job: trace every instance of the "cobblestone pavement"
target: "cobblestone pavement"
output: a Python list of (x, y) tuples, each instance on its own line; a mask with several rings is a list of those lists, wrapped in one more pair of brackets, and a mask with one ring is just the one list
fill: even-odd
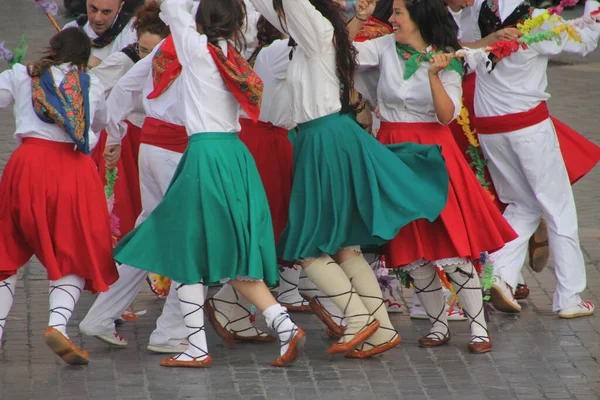
[[(294, 315), (295, 319), (308, 332), (309, 340), (305, 354), (292, 368), (278, 369), (268, 366), (278, 350), (276, 345), (238, 345), (234, 348), (227, 346), (208, 328), (209, 344), (214, 363), (209, 370), (166, 369), (158, 366), (161, 356), (146, 352), (149, 335), (162, 303), (146, 291), (138, 297), (134, 308), (149, 310), (138, 322), (125, 324), (119, 332), (131, 342), (126, 349), (111, 349), (95, 339), (82, 336), (76, 327), (93, 301), (93, 296), (84, 294), (70, 323), (69, 331), (74, 342), (90, 352), (92, 360), (88, 367), (65, 367), (48, 349), (41, 339), (47, 322), (48, 286), (43, 269), (33, 261), (31, 266), (22, 270), (14, 306), (7, 323), (5, 360), (0, 362), (0, 399), (228, 399), (361, 399), (474, 399), (569, 399), (590, 400), (600, 398), (600, 315), (571, 321), (559, 320), (551, 311), (551, 297), (555, 282), (551, 269), (536, 275), (526, 270), (526, 279), (533, 290), (520, 315), (493, 314), (490, 326), (494, 341), (494, 352), (482, 355), (472, 355), (467, 352), (468, 326), (463, 322), (452, 322), (453, 339), (450, 345), (437, 349), (417, 348), (417, 340), (428, 328), (428, 322), (411, 320), (407, 313), (393, 315), (392, 321), (403, 336), (401, 346), (375, 359), (359, 361), (326, 355), (328, 343), (321, 324), (314, 315)], [(600, 51), (584, 59), (564, 56), (553, 62), (549, 72), (550, 89), (553, 96), (549, 103), (552, 113), (595, 142), (600, 144)], [(588, 269), (588, 287), (584, 298), (600, 303), (600, 167), (596, 169), (574, 187), (579, 210), (580, 232)], [(8, 48), (15, 46), (22, 32), (29, 34), (31, 59), (37, 55), (53, 32), (48, 20), (28, 1), (5, 0), (0, 13), (0, 40), (5, 40)], [(9, 110), (0, 113), (0, 172), (16, 144), (12, 136), (14, 124)], [(412, 301), (412, 293), (408, 290), (402, 295), (406, 305)]]

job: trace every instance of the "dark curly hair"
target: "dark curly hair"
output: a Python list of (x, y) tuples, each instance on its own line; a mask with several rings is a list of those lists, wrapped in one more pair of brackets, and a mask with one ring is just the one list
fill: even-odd
[[(349, 39), (347, 25), (340, 5), (334, 0), (309, 0), (312, 5), (331, 23), (334, 29), (334, 45), (336, 52), (336, 59), (337, 75), (342, 85), (344, 91), (342, 101), (342, 113), (350, 111), (350, 92), (354, 87), (354, 77), (357, 67), (357, 52)], [(281, 21), (285, 23), (285, 14), (281, 0), (273, 0), (273, 6)]]
[(409, 13), (411, 19), (417, 26), (424, 41), (427, 43), (447, 52), (452, 52), (461, 49), (457, 36), (458, 32), (456, 28), (456, 24), (453, 18), (444, 5), (441, 0), (405, 0), (405, 6)]
[(91, 42), (88, 36), (84, 31), (77, 27), (71, 27), (63, 30), (59, 32), (50, 39), (49, 47), (40, 60), (27, 64), (28, 73), (32, 78), (40, 76), (45, 70), (51, 67), (65, 63), (70, 63), (75, 66), (81, 71), (85, 71), (91, 54)]
[(246, 20), (246, 11), (244, 3), (239, 0), (202, 0), (198, 8), (195, 18), (196, 22), (202, 29), (203, 32), (207, 37), (210, 44), (217, 45), (219, 38), (232, 39), (240, 51), (245, 48), (245, 41), (242, 30)]
[(164, 38), (170, 34), (170, 28), (159, 18), (160, 10), (160, 3), (155, 0), (151, 0), (136, 9), (135, 17), (135, 21), (132, 28), (135, 29), (138, 37), (144, 33), (156, 34)]

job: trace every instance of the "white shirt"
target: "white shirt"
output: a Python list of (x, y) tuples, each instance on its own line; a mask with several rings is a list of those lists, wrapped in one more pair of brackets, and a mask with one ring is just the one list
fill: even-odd
[(467, 43), (465, 44), (473, 43), (482, 38), (480, 34), (478, 29), (474, 29), (473, 24), (471, 24), (472, 15), (473, 7), (467, 7), (457, 12), (454, 11), (448, 7), (448, 10), (452, 16), (455, 22), (459, 29), (458, 36), (458, 40), (462, 43)]
[[(480, 117), (499, 116), (528, 111), (550, 98), (550, 94), (546, 92), (547, 84), (547, 65), (549, 57), (565, 51), (579, 54), (584, 56), (596, 48), (600, 34), (600, 23), (596, 23), (592, 27), (576, 28), (584, 42), (582, 43), (567, 39), (567, 32), (562, 32), (560, 44), (555, 40), (543, 41), (529, 45), (527, 50), (520, 50), (498, 62), (494, 69), (489, 74), (483, 64), (477, 65), (477, 72), (475, 98), (475, 114)], [(471, 23), (478, 28), (477, 21), (483, 0), (477, 0), (473, 8)], [(599, 8), (600, 3), (592, 0), (588, 0), (585, 4), (585, 14)], [(547, 21), (542, 27), (535, 29), (532, 33), (548, 30), (553, 26)], [(536, 10), (534, 16), (544, 11)]]
[[(0, 73), (0, 109), (8, 107), (14, 102), (14, 113), (16, 120), (16, 126), (15, 137), (20, 140), (25, 137), (38, 138), (57, 142), (74, 143), (70, 136), (57, 125), (43, 122), (35, 113), (32, 102), (31, 79), (25, 66), (17, 63), (13, 68)], [(91, 75), (89, 95), (90, 121), (89, 138), (91, 151), (98, 141), (94, 132), (100, 132), (105, 126), (107, 122), (107, 114), (103, 86), (96, 77)], [(62, 64), (56, 67), (51, 67), (51, 72), (57, 87), (61, 83), (70, 68), (70, 64)]]
[(181, 75), (175, 79), (168, 89), (155, 99), (146, 98), (154, 89), (152, 74), (152, 59), (164, 41), (156, 46), (150, 54), (139, 61), (120, 79), (114, 87), (107, 101), (110, 120), (106, 129), (108, 134), (107, 144), (112, 145), (119, 144), (124, 136), (126, 125), (121, 123), (136, 109), (140, 100), (146, 116), (180, 126), (185, 126), (185, 116), (184, 109), (181, 104)]
[[(123, 51), (117, 51), (109, 56), (99, 65), (88, 71), (90, 75), (96, 76), (103, 84), (105, 91), (105, 97), (107, 98), (119, 79), (125, 75), (133, 66), (135, 63)], [(127, 119), (137, 127), (141, 127), (145, 118), (145, 114), (142, 103), (141, 92), (136, 101), (135, 107), (129, 115)]]
[[(198, 33), (194, 17), (190, 13), (192, 5), (192, 0), (164, 0), (161, 5), (161, 18), (170, 27), (179, 61), (182, 65), (181, 82), (179, 89), (180, 105), (185, 114), (185, 124), (188, 135), (205, 132), (239, 132), (241, 127), (239, 123), (240, 107), (238, 102), (226, 86), (214, 61), (208, 49), (207, 37)], [(227, 43), (224, 39), (218, 43), (226, 56), (227, 53)]]
[[(404, 80), (405, 60), (397, 55), (394, 33), (376, 39), (354, 44), (359, 52), (358, 59), (361, 68), (370, 67), (379, 67), (380, 75), (377, 91), (377, 99), (382, 121), (393, 122), (439, 122), (435, 112), (428, 74), (430, 63), (426, 62), (421, 63), (418, 69), (408, 80)], [(462, 91), (462, 78), (456, 71), (446, 69), (439, 72), (440, 79), (455, 108), (453, 120), (460, 114)]]
[(284, 40), (277, 40), (267, 47), (263, 48), (258, 55), (254, 67), (255, 71), (263, 81), (264, 85), (260, 115), (259, 120), (265, 122), (269, 122), (276, 126), (290, 130), (296, 125), (293, 121), (291, 97), (287, 80), (287, 72), (290, 62), (289, 57), (289, 53), (291, 49), (288, 45), (288, 39)]
[[(294, 51), (293, 58), (288, 69), (288, 82), (292, 99), (293, 119), (295, 123), (302, 123), (341, 111), (340, 93), (341, 84), (337, 76), (336, 55), (333, 40), (334, 29), (329, 21), (307, 1), (289, 0), (283, 0), (283, 6), (286, 16), (287, 29), (290, 35), (298, 44)], [(271, 0), (251, 0), (257, 10), (275, 26), (280, 26), (279, 19), (273, 9)]]
[[(132, 18), (117, 37), (109, 44), (103, 48), (92, 48), (91, 54), (101, 60), (103, 60), (113, 53), (121, 50), (130, 44), (137, 42), (137, 34), (133, 27), (133, 23), (135, 22), (135, 18)], [(91, 27), (89, 21), (82, 28), (87, 35), (93, 40), (97, 38), (98, 36)], [(66, 24), (63, 29), (74, 27), (79, 27), (76, 20)]]

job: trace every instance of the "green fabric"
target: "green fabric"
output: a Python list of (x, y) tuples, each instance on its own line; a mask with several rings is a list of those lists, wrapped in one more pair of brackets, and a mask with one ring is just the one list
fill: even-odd
[(319, 256), (323, 253), (334, 254), (339, 248), (354, 245), (380, 245), (392, 239), (403, 226), (416, 219), (425, 218), (431, 221), (436, 219), (446, 205), (448, 189), (448, 176), (439, 146), (406, 143), (384, 146), (366, 132), (348, 115), (340, 115), (336, 113), (300, 125), (294, 148), (294, 181), (291, 195), (289, 221), (278, 243), (278, 254), (287, 261)]
[(297, 133), (296, 128), (292, 128), (294, 129), (289, 130), (288, 135), (288, 139), (291, 143), (293, 147), (297, 136)]
[(169, 187), (162, 201), (146, 220), (123, 238), (114, 251), (115, 259), (119, 262), (165, 276), (177, 282), (191, 284), (202, 282), (206, 285), (214, 285), (227, 278), (234, 279), (241, 277), (264, 280), (267, 285), (275, 285), (279, 279), (272, 222), (264, 189), (253, 158), (245, 146), (234, 133), (202, 133), (191, 136), (189, 144), (175, 172)]
[[(423, 53), (419, 52), (407, 45), (396, 42), (396, 50), (399, 57), (406, 60), (404, 75), (404, 80), (409, 79), (419, 68), (420, 63), (425, 62), (429, 62), (436, 51), (428, 53)], [(449, 66), (446, 69), (457, 72), (462, 77), (464, 74), (464, 69), (462, 64), (458, 59), (454, 58), (450, 62)]]

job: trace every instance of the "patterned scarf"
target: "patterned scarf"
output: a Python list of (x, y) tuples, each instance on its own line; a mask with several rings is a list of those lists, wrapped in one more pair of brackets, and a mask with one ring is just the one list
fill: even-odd
[(227, 87), (232, 93), (242, 108), (253, 121), (257, 122), (259, 117), (263, 88), (263, 83), (259, 76), (254, 72), (248, 63), (228, 41), (227, 58), (224, 54), (221, 48), (210, 43), (208, 45), (208, 49)]
[(74, 67), (68, 72), (58, 88), (55, 83), (50, 69), (46, 69), (39, 77), (33, 78), (31, 82), (32, 96), (32, 103), (36, 114), (40, 120), (46, 123), (55, 124), (65, 131), (74, 141), (78, 150), (85, 154), (89, 154), (89, 128), (90, 124), (89, 117), (89, 94), (90, 78), (88, 74), (78, 72)]
[[(404, 77), (405, 80), (409, 79), (419, 68), (420, 63), (425, 62), (429, 62), (434, 54), (440, 52), (434, 47), (431, 52), (423, 53), (419, 52), (407, 45), (396, 42), (396, 49), (398, 56), (405, 60), (406, 60), (405, 66)], [(446, 69), (457, 72), (462, 77), (464, 74), (464, 69), (462, 63), (455, 58), (450, 61), (449, 65)]]
[(391, 26), (385, 23), (380, 21), (373, 17), (369, 17), (359, 32), (356, 36), (354, 40), (356, 42), (363, 42), (381, 37), (385, 35), (393, 33)]
[[(133, 18), (133, 14), (122, 12), (118, 14), (118, 15), (115, 21), (111, 27), (105, 32), (103, 34), (92, 40), (92, 47), (100, 49), (105, 47), (112, 43), (116, 38), (123, 30), (127, 25), (132, 18)], [(88, 15), (81, 15), (76, 21), (79, 27), (83, 28), (88, 21)]]
[(149, 99), (153, 99), (158, 97), (168, 89), (175, 80), (181, 73), (182, 67), (178, 60), (172, 36), (170, 34), (162, 44), (153, 57), (152, 64), (152, 76), (154, 87), (153, 91), (146, 97)]

